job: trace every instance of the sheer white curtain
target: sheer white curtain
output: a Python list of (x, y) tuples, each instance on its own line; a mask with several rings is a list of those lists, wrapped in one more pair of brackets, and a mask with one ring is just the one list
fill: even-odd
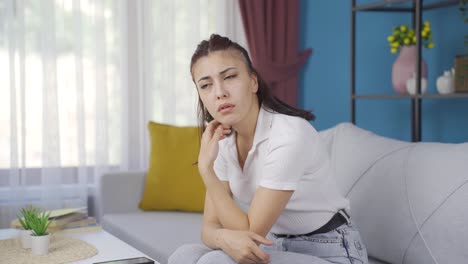
[(148, 166), (149, 141), (147, 126), (148, 120), (181, 126), (196, 125), (196, 112), (197, 94), (191, 80), (189, 69), (190, 58), (198, 43), (213, 33), (225, 35), (242, 44), (246, 43), (236, 0), (145, 0), (139, 1), (109, 0), (0, 0), (0, 228), (7, 227), (20, 208), (31, 203), (46, 209), (88, 205), (92, 214), (99, 215), (100, 209), (95, 207), (99, 194), (92, 194), (100, 174), (112, 170), (145, 170)]
[(135, 47), (136, 51), (129, 49), (129, 53), (134, 51), (139, 63), (132, 69), (145, 69), (135, 77), (139, 96), (135, 96), (132, 105), (137, 105), (137, 101), (141, 102), (139, 113), (143, 113), (139, 118), (130, 120), (134, 124), (130, 127), (144, 128), (136, 138), (140, 139), (139, 143), (130, 147), (143, 146), (131, 157), (146, 157), (130, 163), (141, 162), (140, 166), (147, 167), (148, 163), (149, 143), (146, 127), (148, 120), (162, 123), (180, 126), (197, 126), (197, 92), (191, 79), (189, 66), (191, 57), (199, 42), (208, 38), (214, 32), (228, 37), (247, 48), (242, 22), (237, 0), (145, 0), (136, 2), (137, 31), (135, 37), (138, 43)]
[(122, 159), (126, 146), (126, 131), (122, 129), (126, 124), (126, 104), (123, 99), (127, 89), (125, 61), (127, 49), (124, 42), (126, 18), (123, 1), (81, 0), (0, 0), (0, 185), (0, 227), (7, 227), (20, 208), (32, 203), (45, 209), (86, 206), (89, 198), (88, 185), (92, 185), (101, 173), (113, 169), (126, 169), (126, 161)]

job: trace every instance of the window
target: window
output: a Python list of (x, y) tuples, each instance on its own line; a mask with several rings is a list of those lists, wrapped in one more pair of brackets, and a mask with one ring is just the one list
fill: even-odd
[(121, 160), (122, 96), (124, 88), (122, 84), (122, 41), (121, 24), (124, 18), (121, 17), (121, 1), (64, 0), (50, 1), (22, 1), (0, 0), (0, 82), (0, 150), (0, 168), (75, 167), (102, 163), (109, 164), (119, 164)]

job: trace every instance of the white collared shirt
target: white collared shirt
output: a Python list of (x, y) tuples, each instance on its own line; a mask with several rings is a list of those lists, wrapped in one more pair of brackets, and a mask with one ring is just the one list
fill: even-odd
[(286, 207), (270, 231), (279, 234), (301, 234), (308, 233), (317, 229), (323, 225), (340, 209), (348, 209), (350, 203), (338, 191), (330, 165), (329, 154), (320, 136), (310, 123), (304, 119), (268, 111), (260, 107), (254, 138), (253, 145), (249, 152), (242, 170), (239, 164), (234, 134), (219, 142), (219, 152), (214, 164), (214, 169), (218, 178), (223, 181), (228, 181), (234, 198), (242, 209), (247, 212), (258, 186), (276, 190), (295, 190)]

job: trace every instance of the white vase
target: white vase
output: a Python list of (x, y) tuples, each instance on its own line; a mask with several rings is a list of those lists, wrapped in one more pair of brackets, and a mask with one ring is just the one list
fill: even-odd
[[(407, 80), (406, 85), (407, 92), (412, 95), (414, 95), (417, 93), (416, 88), (417, 90), (417, 86), (415, 74), (413, 72), (413, 77)], [(427, 79), (423, 77), (421, 79), (421, 94), (425, 93), (427, 89)]]
[(21, 230), (20, 233), (20, 238), (22, 246), (22, 247), (26, 249), (31, 248), (31, 237), (32, 233), (31, 230)]
[(38, 255), (44, 255), (48, 253), (50, 237), (50, 234), (48, 234), (44, 236), (35, 236), (31, 235), (31, 250), (33, 254)]
[(450, 71), (445, 71), (443, 76), (438, 77), (436, 84), (437, 88), (437, 91), (441, 94), (448, 94), (453, 93), (455, 92), (454, 77), (451, 73)]

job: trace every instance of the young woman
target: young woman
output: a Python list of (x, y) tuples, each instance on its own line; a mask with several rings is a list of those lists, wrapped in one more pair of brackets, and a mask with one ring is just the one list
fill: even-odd
[[(314, 119), (312, 113), (289, 106), (272, 95), (268, 87), (254, 68), (246, 50), (236, 43), (220, 35), (212, 35), (209, 40), (201, 41), (191, 59), (191, 74), (199, 95), (199, 119), (204, 128), (198, 160), (199, 171), (207, 188), (202, 231), (202, 240), (205, 245), (188, 245), (175, 250), (168, 263), (279, 263), (282, 250), (316, 257), (317, 261), (307, 263), (368, 263), (367, 254), (358, 232), (352, 224), (346, 211), (349, 207), (349, 201), (338, 192), (330, 165), (328, 153), (317, 132), (308, 121)], [(295, 263), (288, 255), (289, 263)]]

